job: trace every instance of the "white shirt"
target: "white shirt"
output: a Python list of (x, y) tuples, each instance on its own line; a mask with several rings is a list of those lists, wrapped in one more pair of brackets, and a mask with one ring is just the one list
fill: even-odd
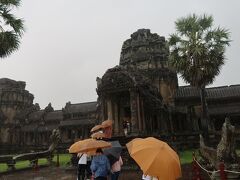
[(78, 162), (78, 164), (87, 164), (87, 154), (83, 153), (85, 154), (83, 154), (79, 156), (80, 158)]
[(148, 175), (144, 175), (143, 173), (142, 178), (142, 180), (151, 180), (152, 178), (152, 177)]

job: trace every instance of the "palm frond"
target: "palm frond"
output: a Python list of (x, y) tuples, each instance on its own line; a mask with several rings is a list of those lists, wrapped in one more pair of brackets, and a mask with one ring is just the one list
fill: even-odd
[(1, 15), (3, 19), (4, 20), (6, 25), (10, 25), (14, 30), (17, 34), (22, 35), (24, 31), (23, 21), (22, 19), (18, 19), (12, 14), (5, 10), (6, 11), (3, 11)]
[(0, 32), (0, 58), (3, 58), (8, 56), (14, 51), (18, 49), (19, 47), (20, 42), (19, 37), (15, 32), (11, 31), (7, 31), (3, 32)]
[(17, 18), (12, 14), (11, 13), (12, 8), (14, 7), (18, 7), (20, 4), (21, 0), (0, 0), (0, 16), (2, 19), (0, 27), (1, 31), (0, 32), (0, 58), (3, 58), (8, 56), (13, 52), (19, 48), (20, 40), (21, 37), (24, 31), (24, 21), (21, 19)]
[(199, 17), (198, 22), (202, 29), (203, 30), (207, 30), (209, 27), (210, 29), (213, 23), (213, 17), (211, 16), (209, 16), (205, 14), (203, 16)]
[(0, 0), (0, 4), (7, 6), (13, 6), (18, 7), (20, 4), (21, 0)]
[(200, 26), (198, 22), (198, 17), (194, 14), (190, 15), (185, 18), (182, 18), (178, 19), (175, 23), (177, 32), (182, 36), (185, 35), (189, 36), (189, 35), (194, 33), (200, 30)]
[(178, 41), (179, 43), (181, 40), (181, 39), (177, 34), (173, 34), (171, 35), (170, 36), (170, 37), (168, 41), (169, 45), (176, 45)]
[(194, 86), (200, 87), (205, 86), (212, 83), (217, 75), (219, 75), (221, 67), (224, 65), (225, 59), (224, 55), (226, 46), (228, 46), (230, 42), (229, 38), (230, 36), (229, 31), (225, 29), (219, 27), (214, 29), (212, 27), (213, 21), (213, 17), (205, 15), (199, 16), (193, 14), (184, 18), (180, 18), (175, 22), (176, 26), (176, 33), (171, 35), (169, 39), (170, 51), (169, 59), (170, 63), (168, 63), (180, 73), (184, 81)]

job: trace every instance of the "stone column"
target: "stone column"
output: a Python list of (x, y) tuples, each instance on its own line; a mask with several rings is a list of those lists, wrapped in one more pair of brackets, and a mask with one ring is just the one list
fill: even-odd
[(87, 138), (88, 136), (88, 132), (89, 134), (88, 129), (86, 125), (84, 128), (84, 137)]
[(193, 126), (193, 131), (199, 131), (199, 127), (198, 120), (196, 116), (196, 115), (193, 105), (190, 109), (191, 119)]
[(81, 133), (82, 135), (81, 139), (82, 139), (86, 138), (84, 136), (84, 127), (82, 125), (81, 129), (82, 129)]
[[(105, 121), (103, 120), (107, 119), (105, 111), (106, 112), (107, 111), (106, 108), (106, 100), (104, 99), (103, 98), (102, 103), (101, 109), (102, 113), (101, 121)], [(100, 125), (100, 122), (99, 123)]]
[(161, 131), (160, 132), (161, 127), (160, 120), (161, 122), (160, 116), (161, 115), (157, 114), (157, 132), (160, 133)]
[(77, 127), (75, 130), (74, 128), (75, 135), (74, 139), (78, 139), (78, 132)]
[(108, 119), (113, 120), (113, 113), (112, 106), (112, 102), (109, 98), (107, 101), (107, 107)]
[(141, 112), (142, 108), (141, 110), (140, 100), (139, 93), (137, 95), (137, 107), (138, 117), (139, 131), (142, 132), (143, 128), (141, 127), (143, 127), (142, 123)]
[(145, 133), (146, 129), (145, 116), (144, 109), (143, 100), (141, 99), (140, 103), (141, 101), (141, 112), (142, 120), (141, 118), (142, 124), (142, 129)]
[(186, 116), (187, 122), (187, 129), (188, 131), (192, 131), (193, 127), (192, 129), (193, 125), (191, 119), (191, 107), (187, 107), (187, 112)]
[(152, 117), (148, 112), (148, 121), (146, 122), (149, 122), (150, 127), (149, 125), (150, 129), (149, 127), (150, 133), (151, 135), (153, 132), (153, 124)]
[(173, 112), (169, 111), (169, 120), (170, 128), (170, 132), (173, 133), (174, 132), (173, 121), (172, 117), (172, 113)]
[(161, 128), (160, 132), (161, 130), (161, 134), (165, 134), (167, 131), (167, 125), (164, 113), (165, 112), (161, 111), (161, 117), (160, 122)]
[(120, 101), (119, 103), (118, 109), (119, 115), (119, 133), (120, 135), (124, 135), (123, 126), (123, 120), (124, 114), (123, 107)]
[(96, 116), (97, 122), (95, 123), (100, 124), (103, 120), (104, 122), (105, 116), (104, 118), (104, 113), (105, 107), (103, 95), (99, 95), (97, 102), (98, 102), (97, 112)]
[(139, 132), (138, 116), (137, 107), (137, 95), (136, 91), (132, 90), (130, 90), (130, 100), (131, 116), (131, 127), (132, 133), (133, 135), (137, 135)]
[(43, 134), (45, 133), (39, 133), (39, 144), (42, 145), (43, 145), (43, 141), (44, 143), (43, 138)]
[(114, 102), (114, 135), (119, 135), (119, 117), (118, 119), (119, 115), (119, 114), (118, 110), (119, 112), (118, 103)]

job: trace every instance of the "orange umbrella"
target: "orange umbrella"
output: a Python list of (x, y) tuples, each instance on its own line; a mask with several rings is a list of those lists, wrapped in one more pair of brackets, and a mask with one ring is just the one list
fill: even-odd
[(97, 125), (93, 127), (90, 132), (92, 132), (102, 129), (104, 127), (101, 125)]
[[(134, 139), (128, 143), (126, 145), (127, 148), (130, 153), (132, 150), (133, 144), (136, 145), (136, 141), (141, 142), (138, 140), (142, 140), (144, 138), (136, 138)], [(135, 143), (134, 144), (134, 142), (135, 142)]]
[(133, 140), (126, 145), (128, 149), (130, 155), (137, 163), (141, 168), (142, 169), (144, 174), (156, 177), (160, 180), (175, 180), (180, 177), (181, 177), (181, 168), (179, 158), (175, 151), (166, 143), (152, 137), (149, 137), (149, 138)]
[(78, 141), (71, 145), (69, 149), (69, 153), (78, 153), (79, 152), (79, 148), (83, 146), (83, 144), (85, 144), (94, 140), (91, 138), (87, 139), (86, 139)]
[(100, 132), (95, 132), (97, 133), (94, 133), (90, 136), (95, 139), (100, 139), (105, 137), (105, 134)]
[(106, 120), (104, 121), (103, 121), (101, 125), (102, 125), (103, 129), (104, 128), (112, 126), (113, 122), (112, 120)]
[(81, 147), (79, 147), (78, 152), (88, 153), (89, 152), (95, 151), (99, 148), (104, 149), (102, 148), (107, 148), (112, 146), (111, 143), (101, 140), (92, 139), (92, 141), (88, 141), (85, 143), (81, 144)]

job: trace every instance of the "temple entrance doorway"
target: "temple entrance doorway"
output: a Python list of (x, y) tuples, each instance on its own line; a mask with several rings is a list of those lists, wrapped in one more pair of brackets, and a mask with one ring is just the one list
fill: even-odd
[(131, 110), (130, 106), (125, 106), (123, 109), (124, 113), (124, 117), (123, 118), (124, 122), (123, 123), (123, 127), (125, 130), (125, 135), (130, 134), (131, 132)]
[(128, 107), (124, 107), (124, 117), (126, 118), (130, 118), (131, 120), (131, 111), (129, 105)]

